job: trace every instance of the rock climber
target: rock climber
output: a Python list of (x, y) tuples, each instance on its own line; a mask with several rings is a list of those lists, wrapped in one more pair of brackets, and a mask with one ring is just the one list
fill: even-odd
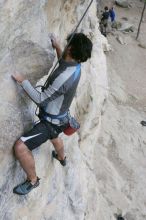
[(107, 29), (109, 16), (110, 16), (108, 7), (106, 6), (105, 5), (104, 11), (101, 16), (100, 25), (100, 29), (102, 34), (106, 37), (107, 35)]
[(59, 65), (53, 73), (49, 78), (49, 84), (47, 88), (40, 92), (35, 89), (27, 79), (21, 74), (13, 74), (12, 77), (16, 82), (20, 84), (26, 93), (37, 106), (39, 106), (39, 117), (40, 121), (29, 131), (22, 136), (14, 145), (14, 153), (20, 164), (27, 176), (26, 181), (20, 184), (13, 189), (13, 192), (20, 195), (24, 195), (29, 193), (32, 189), (36, 188), (39, 184), (39, 179), (36, 174), (35, 163), (32, 151), (48, 140), (51, 141), (55, 149), (56, 150), (52, 152), (52, 156), (60, 162), (64, 167), (66, 164), (66, 158), (64, 154), (64, 145), (62, 140), (58, 135), (65, 130), (68, 125), (69, 119), (68, 111), (74, 97), (80, 79), (81, 73), (81, 63), (86, 61), (91, 57), (92, 47), (92, 42), (87, 36), (82, 33), (77, 33), (69, 35), (66, 42), (70, 42), (65, 51), (62, 58), (62, 51), (56, 39), (52, 37), (52, 45), (56, 52), (59, 59)]

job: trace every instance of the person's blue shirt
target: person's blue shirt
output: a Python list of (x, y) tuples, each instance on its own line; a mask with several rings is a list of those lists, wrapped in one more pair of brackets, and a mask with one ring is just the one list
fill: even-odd
[(113, 9), (110, 9), (109, 12), (111, 20), (111, 22), (115, 21), (115, 13)]

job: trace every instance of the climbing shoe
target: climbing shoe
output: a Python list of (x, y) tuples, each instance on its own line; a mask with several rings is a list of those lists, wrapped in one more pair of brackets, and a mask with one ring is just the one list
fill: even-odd
[(62, 166), (65, 166), (66, 164), (66, 158), (65, 156), (64, 160), (59, 160), (58, 157), (57, 153), (54, 151), (52, 151), (52, 157), (56, 159), (60, 162)]
[(121, 215), (117, 215), (117, 220), (124, 220), (124, 219)]
[(124, 218), (120, 216), (116, 218), (118, 219), (116, 220), (124, 220)]
[(146, 126), (146, 121), (142, 121), (140, 122), (142, 126)]
[(29, 193), (30, 191), (38, 186), (39, 186), (39, 180), (40, 180), (37, 176), (37, 179), (35, 183), (36, 184), (32, 184), (30, 180), (27, 180), (23, 183), (17, 186), (13, 189), (13, 193), (20, 195), (24, 195)]

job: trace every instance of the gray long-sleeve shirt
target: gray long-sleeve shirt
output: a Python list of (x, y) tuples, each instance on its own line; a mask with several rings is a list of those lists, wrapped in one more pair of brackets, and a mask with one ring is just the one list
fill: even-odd
[(37, 91), (31, 84), (28, 80), (24, 80), (22, 83), (23, 88), (31, 99), (46, 112), (52, 115), (60, 115), (68, 111), (76, 91), (78, 83), (80, 78), (81, 72), (81, 65), (77, 63), (73, 62), (66, 62), (63, 58), (60, 62), (59, 66), (49, 78), (49, 86), (42, 92)]

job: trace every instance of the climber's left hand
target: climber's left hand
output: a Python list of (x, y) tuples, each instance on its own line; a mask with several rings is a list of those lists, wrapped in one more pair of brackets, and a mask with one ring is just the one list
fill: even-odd
[(12, 74), (12, 77), (16, 82), (21, 83), (25, 80), (25, 77), (22, 75), (17, 73), (13, 73), (15, 74)]

